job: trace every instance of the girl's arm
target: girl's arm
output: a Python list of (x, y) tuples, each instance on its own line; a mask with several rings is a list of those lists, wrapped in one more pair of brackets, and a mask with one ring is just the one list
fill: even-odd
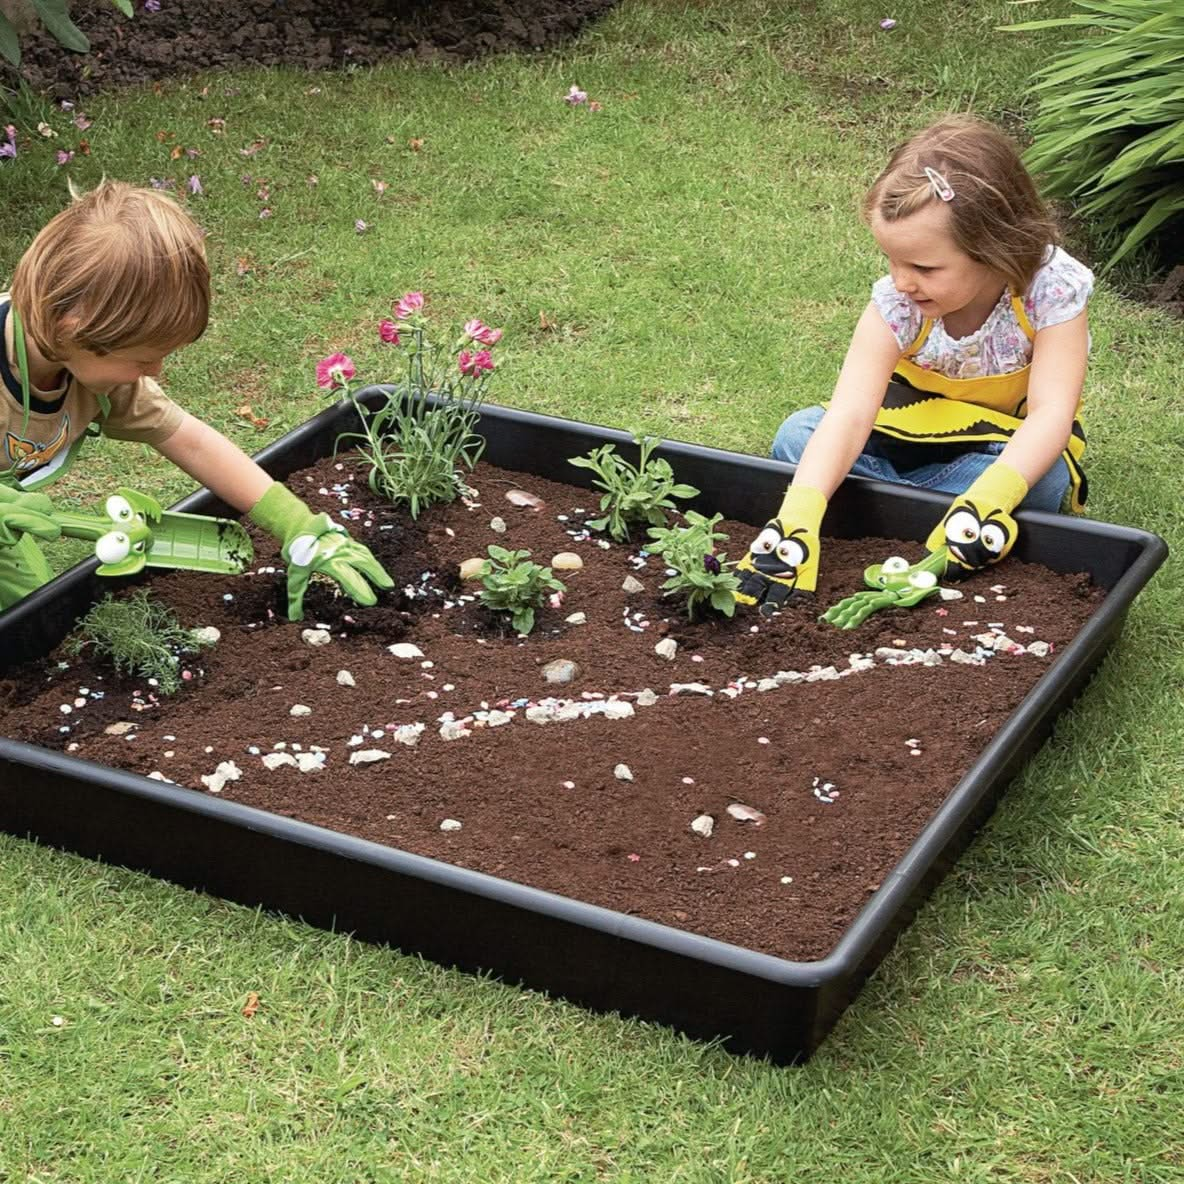
[(792, 484), (818, 490), (828, 499), (847, 474), (867, 441), (893, 371), (902, 354), (899, 344), (874, 304), (869, 302), (856, 327), (827, 410), (804, 450)]
[(215, 429), (187, 413), (177, 430), (158, 446), (156, 450), (235, 509), (246, 512), (253, 508), (272, 484), (272, 478), (236, 445)]
[(999, 457), (1021, 474), (1030, 488), (1048, 472), (1067, 445), (1083, 387), (1088, 353), (1088, 330), (1085, 310), (1073, 319), (1038, 331), (1034, 340), (1026, 417)]

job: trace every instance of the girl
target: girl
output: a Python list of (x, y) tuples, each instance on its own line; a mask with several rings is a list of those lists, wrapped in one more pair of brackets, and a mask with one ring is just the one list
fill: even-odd
[(1076, 417), (1089, 347), (1085, 308), (1094, 283), (1090, 270), (1055, 245), (1056, 228), (1012, 142), (994, 127), (968, 116), (945, 117), (896, 150), (864, 199), (863, 216), (888, 262), (889, 274), (877, 281), (854, 334), (829, 405), (798, 411), (781, 425), (771, 455), (799, 466), (781, 508), (738, 566), (746, 572), (738, 599), (772, 612), (794, 592), (813, 593), (817, 577), (819, 525), (829, 497), (847, 473), (959, 495), (926, 544), (951, 548), (947, 577), (1003, 559), (1015, 540), (1014, 507), (1056, 512), (1070, 490), (1073, 509), (1082, 509), (1088, 488), (1080, 464), (1085, 439)]

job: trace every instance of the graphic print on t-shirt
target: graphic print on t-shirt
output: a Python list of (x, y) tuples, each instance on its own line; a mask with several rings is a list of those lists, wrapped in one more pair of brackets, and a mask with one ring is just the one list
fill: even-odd
[(55, 437), (43, 444), (31, 439), (26, 439), (8, 431), (5, 436), (5, 449), (9, 464), (14, 465), (19, 472), (27, 472), (39, 468), (52, 460), (65, 445), (69, 437), (69, 416), (65, 415)]

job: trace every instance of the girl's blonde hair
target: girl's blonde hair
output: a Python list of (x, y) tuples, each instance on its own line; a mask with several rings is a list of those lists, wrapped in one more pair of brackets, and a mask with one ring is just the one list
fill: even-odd
[(888, 223), (905, 218), (932, 202), (943, 204), (925, 170), (929, 168), (944, 177), (954, 195), (948, 203), (951, 233), (957, 246), (964, 254), (1002, 274), (1015, 294), (1024, 294), (1050, 247), (1059, 237), (1055, 220), (1040, 197), (1013, 141), (993, 125), (963, 114), (945, 117), (897, 148), (863, 200), (863, 214), (866, 222), (875, 214)]
[(200, 338), (208, 323), (210, 281), (201, 230), (173, 199), (159, 192), (105, 180), (85, 195), (71, 190), (74, 201), (43, 228), (18, 263), (11, 286), (11, 298), (31, 339), (46, 357), (57, 361), (63, 349), (78, 348), (100, 355), (144, 346), (164, 353)]

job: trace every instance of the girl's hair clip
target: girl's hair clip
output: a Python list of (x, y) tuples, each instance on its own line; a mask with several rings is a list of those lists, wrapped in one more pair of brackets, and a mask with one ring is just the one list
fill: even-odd
[(935, 196), (945, 203), (954, 200), (955, 193), (948, 181), (943, 175), (926, 165), (923, 170), (930, 183)]

